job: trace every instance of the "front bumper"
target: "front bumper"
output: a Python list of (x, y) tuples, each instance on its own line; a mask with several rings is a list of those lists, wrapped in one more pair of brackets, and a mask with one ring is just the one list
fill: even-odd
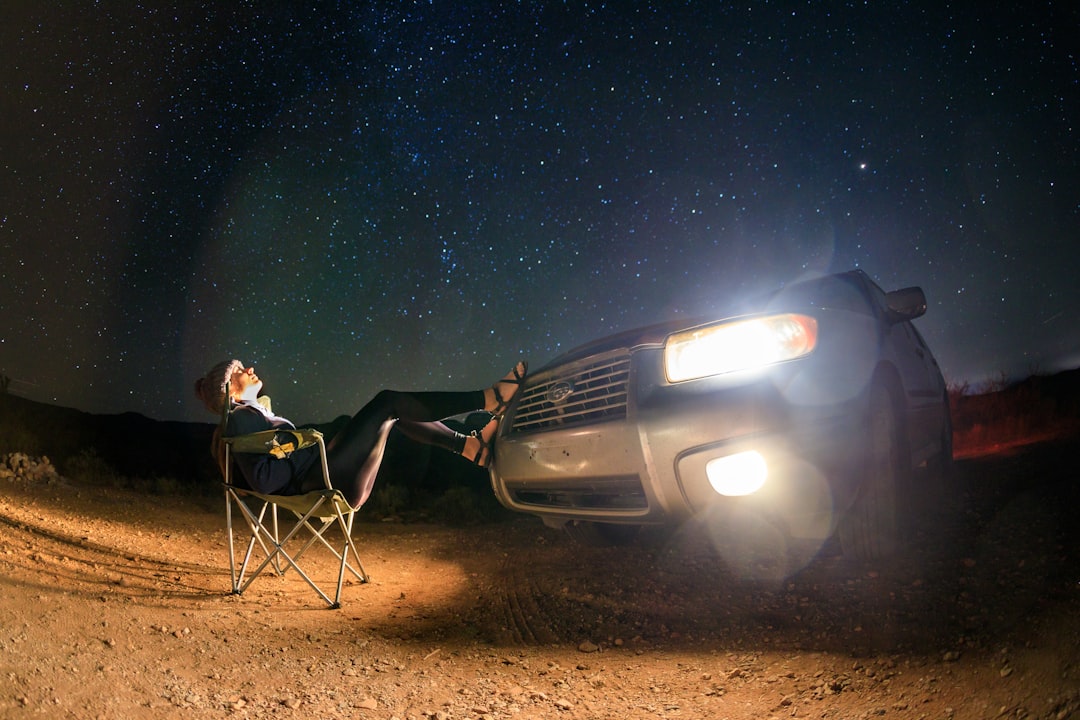
[[(857, 458), (849, 439), (858, 435), (856, 400), (808, 403), (794, 396), (799, 368), (786, 366), (758, 376), (722, 377), (670, 386), (664, 379), (658, 348), (635, 351), (623, 350), (542, 371), (530, 380), (501, 427), (491, 479), (496, 496), (507, 508), (536, 515), (554, 527), (573, 520), (639, 524), (673, 524), (718, 507), (751, 507), (785, 525), (793, 535), (818, 537), (831, 531), (837, 512), (853, 498), (852, 471)], [(709, 481), (709, 461), (752, 450), (764, 459), (769, 475), (762, 489), (738, 498), (720, 495)]]

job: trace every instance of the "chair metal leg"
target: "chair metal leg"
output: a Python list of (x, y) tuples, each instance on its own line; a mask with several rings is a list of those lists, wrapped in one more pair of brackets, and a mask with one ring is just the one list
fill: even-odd
[[(351, 536), (356, 512), (342, 510), (340, 495), (331, 492), (315, 499), (302, 515), (299, 508), (290, 511), (298, 520), (286, 534), (282, 536), (277, 504), (267, 497), (234, 489), (226, 488), (226, 512), (232, 593), (241, 594), (267, 567), (272, 567), (280, 576), (292, 568), (323, 600), (330, 608), (339, 608), (346, 569), (362, 583), (369, 582), (369, 578), (360, 560), (359, 554)], [(306, 552), (315, 544), (322, 544), (338, 561), (336, 586), (332, 597), (320, 587), (299, 564)], [(241, 562), (237, 564), (233, 506), (235, 501), (251, 535)], [(293, 554), (286, 549), (286, 545), (299, 539), (298, 535), (305, 530), (311, 535)], [(340, 551), (325, 535), (335, 525), (342, 534)], [(241, 498), (245, 494), (253, 495), (263, 501), (257, 511)], [(265, 558), (255, 566), (253, 553), (257, 544), (263, 552)]]
[(226, 484), (225, 492), (227, 536), (230, 572), (232, 591), (235, 595), (239, 593), (239, 584), (237, 580), (237, 575), (235, 557), (234, 534), (232, 520), (232, 502), (231, 491)]

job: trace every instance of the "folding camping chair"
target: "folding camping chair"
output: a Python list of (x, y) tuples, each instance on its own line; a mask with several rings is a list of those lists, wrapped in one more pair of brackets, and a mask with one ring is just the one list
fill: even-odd
[[(338, 609), (346, 570), (363, 583), (370, 580), (361, 562), (352, 537), (353, 522), (357, 510), (331, 485), (323, 435), (315, 429), (273, 430), (228, 438), (224, 435), (228, 410), (227, 406), (215, 435), (212, 449), (220, 464), (224, 479), (230, 569), (233, 594), (242, 594), (263, 571), (270, 568), (281, 577), (291, 567), (331, 608)], [(256, 492), (238, 483), (232, 460), (232, 453), (266, 453), (281, 457), (314, 444), (318, 449), (325, 488), (302, 495), (273, 495)], [(335, 593), (332, 599), (299, 564), (306, 551), (317, 544), (327, 548), (339, 561)], [(389, 432), (393, 424), (392, 420), (382, 424), (377, 445), (361, 470), (373, 478), (379, 467)], [(233, 505), (238, 508), (250, 532), (246, 550), (238, 565), (233, 518)], [(328, 540), (327, 531), (335, 526), (341, 533), (340, 551)], [(278, 510), (287, 511), (286, 517), (295, 517), (295, 523), (283, 532)], [(261, 549), (263, 560), (254, 569), (250, 569), (256, 546)], [(286, 546), (301, 543), (296, 551), (291, 553)], [(291, 437), (292, 442), (280, 443), (283, 434)], [(259, 398), (269, 410), (269, 398)]]

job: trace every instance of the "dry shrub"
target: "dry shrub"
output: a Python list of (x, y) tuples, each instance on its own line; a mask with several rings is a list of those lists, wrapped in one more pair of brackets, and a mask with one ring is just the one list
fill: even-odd
[(1031, 443), (1075, 433), (1080, 429), (1074, 371), (1055, 376), (1033, 375), (1019, 382), (1009, 383), (1004, 375), (991, 379), (974, 391), (967, 383), (949, 386), (949, 394), (954, 432), (954, 448), (957, 456), (998, 447)]

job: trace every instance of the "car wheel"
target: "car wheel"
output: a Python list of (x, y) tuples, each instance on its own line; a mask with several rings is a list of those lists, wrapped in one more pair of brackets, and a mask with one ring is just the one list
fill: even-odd
[(581, 544), (596, 547), (605, 547), (624, 546), (632, 543), (639, 534), (640, 527), (636, 525), (617, 524), (588, 521), (570, 521), (564, 526), (564, 530), (571, 539)]
[(901, 530), (901, 501), (905, 480), (902, 446), (897, 419), (889, 391), (883, 385), (875, 384), (871, 389), (867, 421), (861, 483), (857, 499), (839, 524), (839, 537), (844, 554), (863, 561), (876, 561), (893, 554), (899, 549)]

